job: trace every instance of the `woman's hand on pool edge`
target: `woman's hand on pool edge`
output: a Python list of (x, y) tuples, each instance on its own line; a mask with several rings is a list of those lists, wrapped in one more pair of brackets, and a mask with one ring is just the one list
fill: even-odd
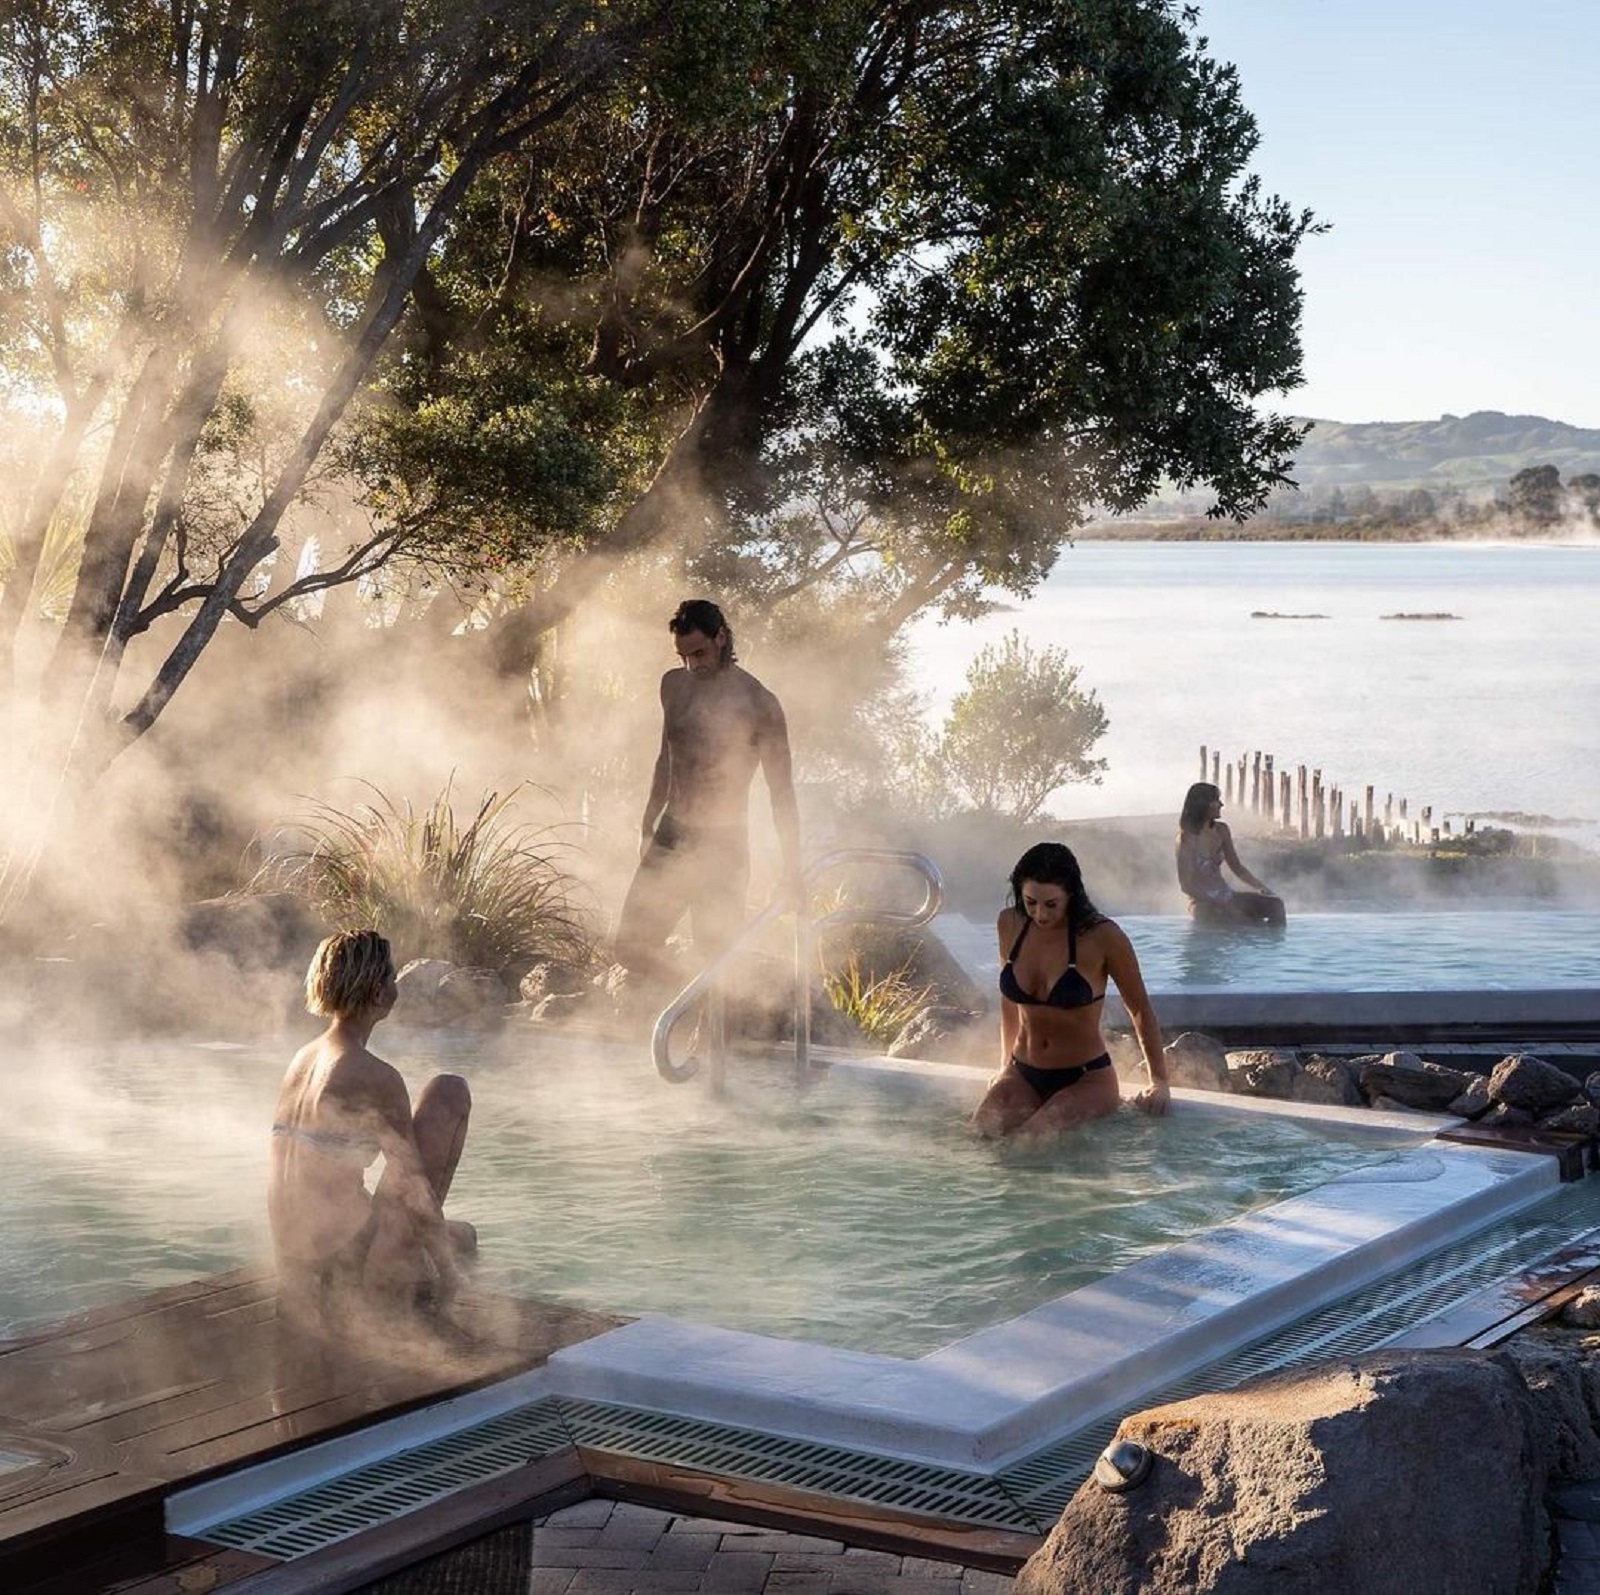
[(1166, 1080), (1153, 1083), (1134, 1098), (1133, 1104), (1135, 1108), (1144, 1113), (1154, 1116), (1160, 1116), (1166, 1114), (1170, 1101), (1170, 1088)]

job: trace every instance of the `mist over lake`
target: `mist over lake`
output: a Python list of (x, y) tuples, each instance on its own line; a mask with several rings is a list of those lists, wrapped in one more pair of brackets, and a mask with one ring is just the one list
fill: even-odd
[[(1053, 575), (1029, 602), (970, 624), (919, 623), (910, 640), (912, 676), (940, 720), (976, 651), (1016, 627), (1034, 644), (1064, 646), (1107, 711), (1111, 727), (1097, 750), (1110, 762), (1102, 785), (1062, 788), (1050, 806), (1062, 818), (1173, 812), (1198, 771), (1199, 745), (1220, 749), (1225, 761), (1256, 750), (1276, 754), (1279, 769), (1305, 763), (1355, 797), (1367, 783), (1436, 816), (1516, 810), (1580, 822), (1565, 832), (1593, 843), (1600, 841), (1600, 545), (1084, 542), (1064, 552)], [(1448, 613), (1459, 620), (1383, 619), (1400, 613)], [(1326, 616), (1320, 619), (1251, 618), (1254, 611)]]

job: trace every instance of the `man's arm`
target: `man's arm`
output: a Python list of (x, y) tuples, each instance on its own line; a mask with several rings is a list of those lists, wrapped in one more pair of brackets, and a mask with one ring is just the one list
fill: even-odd
[(797, 895), (801, 889), (801, 865), (798, 811), (792, 776), (792, 762), (785, 717), (778, 699), (768, 691), (759, 745), (761, 766), (768, 790), (772, 813), (782, 855), (786, 889)]
[(669, 712), (668, 698), (670, 674), (663, 676), (660, 690), (663, 718), (661, 741), (641, 825), (641, 855), (649, 845), (657, 823), (667, 803), (671, 785), (671, 753), (668, 728)]

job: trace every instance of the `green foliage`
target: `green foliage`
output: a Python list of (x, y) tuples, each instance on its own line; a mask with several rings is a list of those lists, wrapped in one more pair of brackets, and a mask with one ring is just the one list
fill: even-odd
[(872, 975), (866, 968), (859, 948), (850, 948), (840, 969), (823, 972), (824, 988), (835, 1009), (850, 1018), (868, 1039), (886, 1047), (899, 1035), (907, 1023), (924, 1010), (934, 998), (932, 986), (917, 986), (912, 978), (910, 962), (886, 974)]
[(264, 864), (250, 884), (251, 891), (290, 891), (307, 901), (326, 923), (346, 932), (373, 926), (392, 941), (398, 958), (437, 957), (459, 965), (520, 972), (544, 958), (581, 966), (591, 959), (593, 943), (576, 903), (572, 878), (560, 865), (561, 848), (546, 831), (512, 823), (507, 811), (516, 794), (486, 793), (469, 819), (458, 817), (449, 783), (422, 814), (372, 788), (375, 800), (347, 811), (322, 803), (299, 826), (309, 844)]
[(951, 783), (966, 793), (976, 808), (1025, 822), (1038, 815), (1052, 791), (1070, 781), (1098, 782), (1107, 762), (1090, 755), (1109, 724), (1094, 691), (1078, 686), (1080, 670), (1069, 663), (1066, 649), (1051, 646), (1037, 652), (1015, 629), (997, 646), (985, 647), (966, 672), (966, 688), (954, 699), (939, 742), (939, 760)]

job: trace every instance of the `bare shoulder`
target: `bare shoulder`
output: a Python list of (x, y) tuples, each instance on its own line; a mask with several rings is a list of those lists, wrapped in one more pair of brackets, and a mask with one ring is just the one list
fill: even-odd
[(1119, 924), (1113, 919), (1103, 918), (1082, 935), (1083, 940), (1102, 949), (1109, 956), (1132, 950), (1131, 940)]
[(1227, 823), (1219, 819), (1212, 822), (1213, 828), (1223, 842), (1226, 843), (1231, 841), (1231, 830)]
[(1021, 929), (1026, 917), (1021, 909), (1009, 904), (999, 911), (996, 925), (997, 933), (1001, 940), (1009, 944), (1009, 940)]
[(680, 700), (688, 683), (689, 673), (680, 667), (667, 670), (663, 674), (660, 684), (660, 697), (663, 704), (670, 704)]

